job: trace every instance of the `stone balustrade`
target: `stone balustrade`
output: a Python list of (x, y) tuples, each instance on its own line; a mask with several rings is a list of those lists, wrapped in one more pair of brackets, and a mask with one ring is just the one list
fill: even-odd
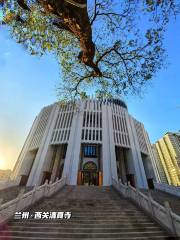
[(180, 197), (180, 187), (171, 185), (165, 184), (154, 182), (154, 185), (155, 189), (160, 190), (173, 195)]
[(173, 213), (168, 203), (169, 202), (165, 202), (164, 206), (160, 204), (153, 200), (150, 194), (150, 191), (148, 196), (144, 194), (137, 189), (136, 189), (129, 185), (125, 185), (120, 182), (113, 180), (113, 187), (118, 191), (125, 197), (130, 199), (137, 205), (142, 209), (163, 227), (167, 230), (173, 234), (173, 236), (180, 237), (180, 218), (177, 214)]
[(44, 197), (48, 197), (52, 195), (61, 189), (65, 184), (65, 178), (63, 178), (59, 180), (58, 179), (53, 183), (51, 182), (48, 184), (47, 180), (45, 184), (37, 187), (38, 186), (34, 186), (33, 190), (26, 193), (24, 193), (24, 190), (26, 189), (21, 190), (17, 198), (14, 199), (1, 205), (2, 201), (2, 199), (0, 199), (0, 224), (2, 224), (10, 219), (16, 213), (14, 212), (19, 212), (27, 208)]

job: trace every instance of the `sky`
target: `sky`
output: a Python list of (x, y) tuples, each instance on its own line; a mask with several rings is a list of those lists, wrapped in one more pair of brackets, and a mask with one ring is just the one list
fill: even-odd
[[(44, 106), (51, 104), (58, 100), (56, 89), (61, 80), (59, 65), (53, 56), (47, 55), (41, 57), (31, 56), (19, 45), (12, 40), (6, 28), (0, 26), (0, 169), (13, 169), (15, 163), (35, 117)], [(162, 70), (156, 74), (151, 83), (141, 97), (135, 96), (128, 96), (125, 100), (128, 106), (129, 113), (138, 120), (143, 123), (149, 135), (151, 142), (153, 143), (169, 131), (175, 132), (180, 130), (180, 45), (180, 15), (176, 20), (171, 22), (165, 36), (165, 44), (168, 55), (168, 64), (167, 68)]]

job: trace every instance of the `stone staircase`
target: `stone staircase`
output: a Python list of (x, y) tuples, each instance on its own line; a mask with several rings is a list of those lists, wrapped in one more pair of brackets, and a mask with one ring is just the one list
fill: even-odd
[(1, 227), (0, 234), (0, 240), (48, 240), (46, 239), (56, 240), (61, 239), (61, 240), (84, 239), (86, 240), (91, 239), (106, 240), (145, 239), (174, 239), (157, 224), (148, 217), (140, 210), (130, 202), (119, 195), (115, 190), (111, 188), (88, 186), (65, 186), (59, 193), (49, 198), (43, 200), (35, 205), (30, 209), (27, 210), (31, 212), (51, 212), (53, 211), (58, 212), (63, 211), (68, 212), (72, 212), (72, 217), (68, 220), (54, 219), (50, 220), (46, 219), (42, 220), (29, 219), (19, 220), (11, 220), (8, 224)]

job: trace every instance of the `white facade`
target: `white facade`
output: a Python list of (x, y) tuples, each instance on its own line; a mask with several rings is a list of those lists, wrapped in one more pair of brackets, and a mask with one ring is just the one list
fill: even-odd
[(148, 188), (148, 181), (155, 177), (151, 165), (151, 159), (153, 156), (150, 143), (146, 132), (142, 123), (139, 122), (130, 115), (124, 102), (116, 99), (105, 99), (101, 100), (89, 99), (87, 100), (77, 100), (76, 103), (56, 103), (42, 109), (40, 113), (35, 120), (15, 166), (12, 177), (13, 179), (17, 179), (21, 185), (40, 185), (44, 183), (46, 179), (53, 181), (62, 176), (66, 177), (66, 183), (70, 185), (85, 184), (100, 185), (102, 179), (102, 185), (107, 186), (112, 185), (112, 179), (118, 180), (119, 178), (124, 183), (129, 181), (134, 185), (140, 188)]

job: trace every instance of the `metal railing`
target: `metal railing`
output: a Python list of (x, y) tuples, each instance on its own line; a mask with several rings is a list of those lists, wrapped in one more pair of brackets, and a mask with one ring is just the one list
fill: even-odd
[(125, 185), (120, 182), (118, 182), (115, 180), (113, 180), (113, 184), (114, 188), (122, 194), (125, 198), (129, 198), (130, 199), (137, 205), (146, 212), (155, 220), (162, 226), (173, 234), (173, 236), (177, 236), (180, 237), (180, 216), (176, 214), (172, 211), (168, 202), (165, 202), (165, 206), (163, 206), (158, 203), (154, 200), (153, 200), (151, 195), (149, 191), (148, 196), (144, 194), (137, 189), (129, 185)]
[(25, 189), (21, 190), (18, 196), (14, 199), (6, 203), (2, 204), (3, 199), (0, 199), (0, 224), (4, 223), (5, 222), (11, 218), (15, 213), (27, 208), (44, 197), (49, 197), (61, 189), (65, 184), (65, 178), (63, 178), (59, 180), (58, 179), (53, 183), (51, 182), (48, 184), (47, 180), (44, 185), (38, 186), (34, 186), (33, 190), (30, 191), (26, 193), (24, 193)]

